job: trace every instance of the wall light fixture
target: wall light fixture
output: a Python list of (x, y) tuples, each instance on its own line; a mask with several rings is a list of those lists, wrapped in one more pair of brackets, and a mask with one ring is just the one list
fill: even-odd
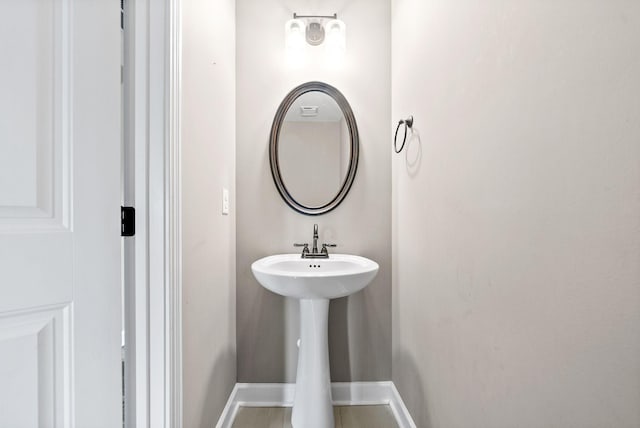
[(287, 53), (290, 59), (294, 61), (303, 59), (305, 55), (305, 45), (316, 46), (324, 45), (326, 56), (333, 61), (340, 59), (344, 54), (346, 50), (346, 27), (343, 21), (337, 19), (337, 14), (329, 15), (300, 15), (293, 13), (293, 19), (287, 21), (285, 25), (285, 32)]

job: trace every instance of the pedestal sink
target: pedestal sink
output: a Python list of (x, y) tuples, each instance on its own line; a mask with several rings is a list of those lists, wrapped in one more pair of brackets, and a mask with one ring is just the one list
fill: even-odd
[(300, 300), (300, 342), (294, 403), (292, 413), (292, 424), (294, 428), (334, 428), (330, 379), (328, 349), (328, 316), (329, 300), (353, 294), (367, 286), (377, 273), (379, 267), (377, 263), (361, 256), (341, 254), (331, 254), (328, 259), (304, 259), (298, 254), (282, 254), (263, 258), (253, 263), (251, 267), (254, 275), (262, 286), (275, 293)]

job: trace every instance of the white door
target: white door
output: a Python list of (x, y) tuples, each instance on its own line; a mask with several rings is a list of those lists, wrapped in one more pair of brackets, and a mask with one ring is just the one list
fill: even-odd
[(120, 247), (119, 226), (120, 183), (120, 32), (119, 0), (0, 0), (2, 19), (0, 33), (0, 428), (40, 427), (118, 427), (122, 422), (120, 347)]

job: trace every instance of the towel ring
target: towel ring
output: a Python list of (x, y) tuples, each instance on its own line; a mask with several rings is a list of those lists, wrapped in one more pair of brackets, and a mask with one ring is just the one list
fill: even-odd
[[(399, 121), (395, 132), (394, 139), (394, 149), (396, 153), (400, 153), (403, 149), (405, 145), (407, 137), (407, 128), (412, 129), (413, 123), (413, 116), (410, 116), (406, 119)], [(397, 142), (398, 132), (402, 124), (405, 124), (404, 131), (404, 135), (402, 143), (400, 149), (397, 148)]]

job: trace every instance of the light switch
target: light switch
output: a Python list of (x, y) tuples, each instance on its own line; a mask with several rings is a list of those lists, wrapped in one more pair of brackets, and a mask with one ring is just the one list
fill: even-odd
[(222, 214), (224, 215), (228, 215), (229, 213), (229, 193), (228, 189), (224, 188), (222, 190)]

